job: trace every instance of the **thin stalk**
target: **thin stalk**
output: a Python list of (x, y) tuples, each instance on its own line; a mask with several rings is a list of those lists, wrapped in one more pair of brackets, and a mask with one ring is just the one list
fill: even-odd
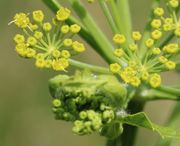
[(111, 14), (107, 5), (105, 1), (104, 0), (100, 0), (98, 1), (103, 11), (104, 15), (105, 15), (110, 26), (113, 32), (113, 33), (117, 33), (118, 31), (116, 24), (115, 24)]
[(175, 95), (180, 96), (180, 89), (168, 86), (162, 86), (158, 88), (160, 91), (164, 91), (171, 94)]
[(129, 0), (116, 0), (118, 12), (119, 12), (119, 16), (121, 20), (122, 26), (123, 24), (123, 29), (128, 41), (131, 42), (132, 42), (131, 34), (132, 30), (131, 14), (130, 11)]
[[(80, 30), (79, 34), (93, 49), (98, 53), (99, 53), (102, 58), (109, 63), (116, 62), (117, 62), (116, 58), (109, 52), (111, 51), (105, 51), (102, 49), (107, 48), (109, 49), (113, 47), (107, 42), (109, 41), (105, 39), (105, 41), (100, 39), (98, 41), (94, 38), (96, 37), (96, 39), (100, 36), (93, 35), (92, 37), (91, 30), (95, 29), (93, 27), (88, 31), (82, 24), (79, 20), (71, 16), (66, 22), (66, 23), (70, 25), (75, 23), (80, 25), (81, 27), (81, 32)], [(55, 13), (59, 10), (61, 6), (59, 2), (56, 0), (41, 0)], [(84, 8), (80, 5), (77, 9), (81, 9), (77, 11), (84, 10), (86, 9)], [(72, 0), (72, 3), (78, 3), (78, 0), (77, 2), (75, 1), (73, 2)], [(83, 13), (79, 15), (85, 15)], [(91, 27), (90, 24), (89, 27)], [(97, 33), (99, 33), (98, 31)], [(94, 31), (95, 33), (95, 30)]]
[(110, 73), (109, 69), (102, 67), (89, 64), (78, 61), (71, 59), (69, 59), (70, 64), (75, 67), (82, 69), (88, 69), (92, 71), (97, 73), (110, 74)]
[(180, 96), (178, 96), (168, 93), (164, 91), (160, 91), (156, 89), (151, 89), (147, 90), (144, 90), (140, 93), (139, 98), (146, 101), (153, 100), (177, 100), (175, 101), (180, 100)]
[(121, 23), (121, 18), (120, 20), (118, 9), (117, 9), (115, 0), (109, 0), (108, 3), (109, 1), (109, 5), (111, 9), (111, 12), (112, 16), (117, 28), (118, 28), (118, 32), (124, 34), (125, 36), (125, 33), (123, 29), (123, 23)]
[(111, 61), (116, 60), (113, 58), (115, 58), (113, 54), (113, 47), (109, 41), (101, 30), (97, 25), (91, 16), (88, 12), (83, 5), (80, 0), (68, 0), (70, 3), (72, 7), (75, 11), (84, 25), (91, 34), (97, 43), (100, 47), (101, 51), (101, 54), (99, 55), (107, 56)]
[(141, 51), (140, 55), (141, 59), (143, 59), (146, 53), (147, 49), (144, 42), (149, 38), (150, 38), (151, 23), (151, 21), (153, 18), (153, 14), (154, 8), (158, 6), (160, 2), (160, 0), (153, 0), (150, 13), (148, 19), (147, 24), (146, 24), (142, 39), (140, 46), (140, 51), (141, 49), (140, 53)]

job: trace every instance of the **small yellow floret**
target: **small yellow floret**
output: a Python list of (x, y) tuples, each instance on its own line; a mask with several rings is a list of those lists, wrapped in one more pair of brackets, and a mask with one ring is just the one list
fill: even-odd
[(74, 43), (73, 41), (72, 47), (74, 50), (75, 51), (80, 53), (85, 51), (85, 47), (84, 44), (81, 43), (77, 41), (75, 41)]
[(62, 53), (58, 50), (56, 49), (52, 51), (52, 56), (55, 58), (59, 58), (61, 54)]
[(154, 55), (158, 55), (162, 53), (161, 52), (160, 48), (153, 48), (152, 52)]
[(27, 42), (29, 45), (34, 46), (37, 44), (37, 40), (35, 38), (30, 36), (29, 38), (28, 36)]
[(34, 36), (35, 38), (39, 40), (40, 39), (42, 39), (43, 35), (43, 33), (39, 31), (35, 31)]
[(67, 59), (70, 58), (71, 55), (69, 51), (67, 50), (63, 50), (62, 49), (61, 54), (62, 57)]
[(35, 66), (39, 68), (44, 68), (45, 66), (45, 60), (43, 59), (36, 59)]
[(132, 78), (130, 82), (132, 86), (137, 87), (141, 84), (141, 80), (137, 77), (136, 76)]
[(37, 22), (42, 22), (44, 19), (44, 15), (42, 11), (40, 10), (36, 10), (38, 11), (34, 11), (33, 14), (33, 19)]
[(168, 61), (165, 63), (165, 67), (170, 70), (172, 70), (176, 68), (176, 63), (173, 61)]
[(145, 42), (146, 47), (151, 48), (154, 44), (154, 40), (150, 38), (151, 39), (147, 39)]
[(120, 34), (115, 34), (113, 38), (114, 43), (119, 44), (121, 44), (125, 43), (126, 39), (124, 35)]
[(36, 51), (35, 50), (31, 48), (27, 48), (27, 52), (26, 56), (29, 58), (31, 58), (35, 57), (36, 53)]
[(173, 28), (172, 24), (164, 24), (163, 27), (164, 32), (165, 31), (169, 31), (173, 29)]
[(111, 66), (109, 68), (112, 73), (118, 73), (120, 71), (121, 67), (118, 63), (114, 63), (109, 65)]
[(72, 46), (73, 42), (72, 39), (65, 39), (63, 42), (64, 46), (68, 47)]
[(173, 8), (177, 8), (179, 5), (179, 1), (177, 0), (170, 0), (169, 3), (169, 5)]
[(69, 64), (68, 60), (64, 58), (61, 58), (57, 60), (53, 60), (52, 63), (52, 68), (56, 71), (65, 71), (65, 70), (69, 65)]
[(162, 24), (160, 19), (153, 19), (153, 22), (152, 20), (151, 25), (152, 27), (157, 29), (161, 27), (161, 23)]
[(25, 28), (29, 25), (30, 21), (27, 14), (23, 13), (17, 13), (14, 17), (14, 22), (17, 26), (21, 28)]
[(140, 32), (136, 31), (137, 32), (132, 32), (132, 38), (136, 41), (140, 40), (142, 36)]
[(124, 54), (124, 50), (121, 48), (116, 49), (114, 51), (114, 55), (117, 57), (122, 57)]
[(71, 13), (72, 12), (68, 9), (63, 7), (62, 6), (58, 12), (57, 11), (56, 17), (58, 21), (64, 21), (68, 19)]
[(47, 22), (43, 24), (43, 30), (48, 31), (50, 31), (52, 29), (52, 25), (48, 22)]
[(158, 30), (154, 30), (151, 34), (151, 37), (155, 40), (157, 40), (161, 38), (162, 36), (162, 32)]
[(51, 68), (52, 66), (52, 60), (51, 59), (47, 59), (46, 61), (45, 59), (45, 67), (47, 68)]
[(81, 29), (81, 28), (78, 24), (74, 24), (70, 26), (70, 31), (73, 33), (78, 33)]
[(161, 84), (161, 76), (159, 74), (155, 73), (151, 75), (149, 80), (149, 84), (154, 88), (156, 88), (160, 86)]
[(158, 7), (154, 9), (154, 13), (156, 16), (160, 16), (164, 15), (164, 9), (162, 8)]
[(129, 49), (132, 51), (136, 51), (138, 48), (137, 44), (129, 44)]
[(63, 25), (61, 28), (61, 32), (65, 34), (69, 32), (70, 28), (68, 25)]
[(179, 49), (179, 45), (176, 43), (171, 43), (169, 44), (165, 46), (164, 45), (163, 51), (167, 53), (173, 54), (177, 53)]
[(25, 37), (23, 35), (17, 34), (16, 35), (14, 38), (14, 40), (18, 45), (20, 43), (24, 43), (25, 39)]

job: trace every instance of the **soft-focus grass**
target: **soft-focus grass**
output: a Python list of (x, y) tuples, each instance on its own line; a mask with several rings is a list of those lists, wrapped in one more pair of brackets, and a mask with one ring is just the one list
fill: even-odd
[[(54, 145), (62, 146), (66, 145), (67, 146), (104, 146), (105, 142), (105, 139), (95, 134), (94, 135), (81, 137), (73, 135), (71, 132), (71, 124), (58, 121), (55, 121), (51, 112), (51, 105), (50, 107), (51, 98), (48, 91), (47, 83), (48, 79), (58, 74), (50, 71), (42, 71), (35, 68), (32, 61), (22, 59), (17, 56), (14, 50), (14, 45), (12, 39), (15, 33), (18, 32), (17, 28), (12, 25), (8, 26), (8, 22), (11, 21), (15, 13), (21, 11), (30, 12), (37, 9), (43, 9), (47, 15), (53, 15), (41, 2), (41, 0), (0, 0), (0, 51), (1, 49), (0, 58), (0, 130), (0, 146), (56, 146)], [(150, 0), (130, 0), (133, 16), (133, 21), (135, 30), (141, 30), (145, 22), (147, 11), (150, 6)], [(171, 102), (153, 102), (148, 105), (146, 110), (152, 119), (160, 124), (164, 123), (164, 120), (167, 116), (172, 106)], [(154, 140), (157, 139), (157, 135), (155, 135), (151, 132), (141, 129), (139, 137), (137, 142), (137, 146), (143, 146), (146, 139), (146, 146), (153, 146)], [(93, 16), (98, 18), (97, 21), (103, 30), (110, 36), (112, 35), (107, 31), (105, 23), (102, 19), (99, 19), (102, 14), (94, 10), (96, 6), (91, 5), (89, 8), (93, 15)], [(88, 62), (93, 58), (93, 63), (100, 64), (104, 64), (101, 59), (97, 59), (97, 55), (95, 55), (93, 51), (88, 51), (84, 56), (80, 56)], [(176, 82), (177, 76), (173, 74), (174, 82)], [(166, 104), (164, 108), (160, 105), (163, 105)], [(60, 1), (65, 2), (65, 0)], [(172, 83), (173, 78), (171, 78)]]

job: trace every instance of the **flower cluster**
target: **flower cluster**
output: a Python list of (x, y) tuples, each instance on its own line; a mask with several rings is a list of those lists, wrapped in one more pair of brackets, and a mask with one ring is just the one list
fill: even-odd
[[(113, 42), (118, 46), (114, 51), (114, 55), (119, 59), (119, 62), (110, 64), (110, 70), (112, 73), (119, 74), (122, 80), (126, 83), (136, 87), (140, 86), (141, 82), (148, 83), (151, 87), (156, 88), (161, 85), (161, 78), (160, 73), (164, 71), (173, 70), (176, 68), (176, 58), (179, 52), (179, 46), (177, 42), (171, 42), (165, 45), (161, 45), (161, 41), (165, 38), (168, 33), (173, 33), (176, 37), (180, 37), (180, 21), (178, 21), (175, 11), (179, 4), (177, 0), (169, 0), (167, 4), (170, 12), (170, 17), (165, 17), (163, 8), (158, 7), (154, 9), (154, 14), (153, 19), (150, 23), (151, 27), (150, 37), (144, 41), (144, 45), (139, 45), (138, 41), (140, 41), (142, 36), (140, 32), (132, 32), (132, 41), (129, 43), (125, 36), (122, 34), (115, 34), (113, 38)], [(143, 55), (141, 54), (143, 49), (148, 51)]]
[[(15, 51), (22, 57), (29, 58), (33, 58), (36, 60), (35, 65), (39, 68), (51, 68), (56, 71), (66, 71), (66, 69), (69, 65), (68, 59), (72, 56), (76, 55), (86, 50), (84, 44), (77, 41), (73, 41), (73, 36), (79, 32), (81, 28), (78, 24), (67, 25), (65, 22), (70, 16), (71, 12), (69, 9), (62, 7), (57, 12), (55, 18), (52, 19), (52, 22), (46, 22), (44, 19), (44, 14), (41, 10), (33, 11), (32, 15), (23, 13), (18, 13), (14, 16), (14, 20), (10, 23), (13, 23), (23, 31), (23, 34), (16, 34), (14, 38), (16, 45)], [(32, 20), (29, 18), (32, 17)]]
[[(72, 121), (74, 123), (74, 127), (72, 129), (73, 132), (80, 135), (89, 134), (96, 132), (101, 132), (101, 130), (106, 124), (111, 124), (116, 117), (115, 113), (119, 105), (121, 105), (126, 93), (122, 87), (114, 77), (110, 76), (100, 76), (96, 78), (92, 76), (87, 76), (82, 73), (77, 72), (79, 74), (71, 77), (64, 75), (60, 75), (51, 80), (50, 89), (51, 89), (51, 93), (54, 98), (52, 102), (53, 107), (53, 111), (57, 119), (68, 121)], [(111, 79), (112, 83), (108, 83), (108, 79)], [(117, 88), (117, 92), (113, 91)], [(116, 95), (119, 99), (115, 99)], [(117, 107), (117, 100), (119, 101)]]

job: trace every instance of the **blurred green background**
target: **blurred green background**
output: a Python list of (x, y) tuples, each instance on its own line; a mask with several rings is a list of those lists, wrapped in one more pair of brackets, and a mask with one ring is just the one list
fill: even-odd
[[(58, 74), (56, 72), (40, 70), (34, 67), (34, 62), (29, 60), (22, 59), (17, 56), (14, 50), (13, 36), (18, 32), (17, 28), (13, 25), (8, 26), (7, 24), (11, 21), (15, 13), (20, 12), (30, 12), (34, 10), (40, 9), (44, 10), (47, 16), (51, 16), (52, 14), (50, 10), (43, 4), (41, 0), (0, 0), (0, 47), (1, 51), (0, 56), (0, 110), (0, 146), (74, 146), (105, 146), (105, 138), (101, 137), (96, 134), (82, 137), (73, 135), (71, 132), (71, 124), (60, 121), (56, 121), (51, 111), (51, 98), (48, 91), (48, 79)], [(164, 124), (174, 105), (174, 102), (166, 101), (157, 101), (148, 103), (145, 109), (147, 113), (153, 121), (160, 124)], [(143, 28), (151, 0), (130, 0), (131, 6), (131, 10), (133, 18), (134, 30), (142, 30)], [(157, 134), (147, 130), (140, 129), (136, 143), (136, 146), (143, 146), (145, 142), (147, 146), (153, 146), (158, 138)], [(89, 5), (88, 8), (100, 26), (106, 33), (111, 40), (111, 34), (109, 31), (100, 11), (97, 11), (98, 5)], [(104, 65), (105, 64), (93, 51), (89, 50), (80, 57), (91, 63)], [(172, 76), (169, 78), (165, 78), (164, 83), (174, 83), (178, 82), (178, 74), (170, 74), (168, 73), (163, 76), (167, 77)], [(67, 0), (61, 0), (64, 4)]]

